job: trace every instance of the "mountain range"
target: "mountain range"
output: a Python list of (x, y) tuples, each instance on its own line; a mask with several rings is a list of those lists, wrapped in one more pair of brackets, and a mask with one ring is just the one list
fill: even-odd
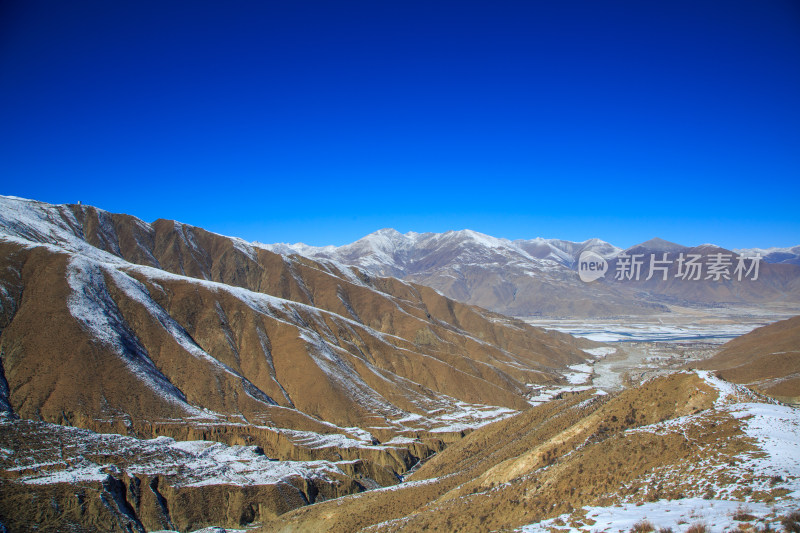
[[(713, 502), (719, 519), (732, 529), (739, 514), (772, 526), (787, 520), (800, 492), (799, 418), (795, 409), (718, 376), (793, 403), (798, 399), (797, 319), (772, 324), (730, 342), (701, 365), (709, 370), (685, 370), (620, 389), (598, 390), (591, 385), (593, 363), (616, 352), (613, 347), (530, 326), (527, 322), (455, 300), (412, 278), (463, 276), (451, 286), (476, 294), (483, 278), (498, 302), (518, 284), (519, 297), (537, 292), (521, 276), (533, 278), (559, 308), (589, 309), (592, 294), (609, 296), (606, 311), (639, 301), (639, 312), (658, 311), (669, 301), (696, 299), (703, 291), (682, 293), (692, 282), (674, 279), (683, 265), (664, 268), (677, 287), (653, 285), (656, 280), (579, 281), (575, 270), (581, 253), (591, 251), (616, 270), (628, 257), (639, 256), (646, 271), (657, 253), (691, 253), (707, 259), (724, 252), (708, 245), (689, 249), (658, 239), (624, 251), (600, 241), (503, 241), (472, 232), (400, 235), (387, 230), (350, 249), (350, 257), (335, 248), (297, 253), (290, 247), (258, 245), (165, 219), (149, 222), (83, 205), (58, 205), (0, 196), (0, 531), (195, 531), (216, 526), (274, 531), (480, 531), (514, 528), (538, 532), (569, 525), (582, 532), (601, 523), (604, 505), (626, 506), (630, 514), (670, 510), (678, 525), (697, 518), (692, 502)], [(796, 265), (765, 263), (751, 285), (698, 283), (719, 297), (754, 301), (762, 290), (791, 289)]]
[[(608, 317), (646, 315), (668, 312), (671, 305), (702, 307), (800, 304), (800, 265), (790, 249), (767, 251), (758, 249), (731, 251), (712, 245), (688, 247), (656, 238), (624, 250), (599, 239), (576, 242), (554, 239), (510, 240), (497, 238), (467, 230), (438, 233), (400, 233), (391, 229), (382, 229), (351, 244), (340, 246), (313, 247), (302, 244), (276, 244), (263, 246), (283, 254), (292, 254), (354, 266), (374, 275), (388, 275), (432, 287), (448, 297), (508, 315), (520, 317)], [(700, 255), (704, 264), (719, 253), (734, 260), (737, 255), (753, 256), (762, 253), (757, 279), (734, 279), (706, 279), (705, 271), (700, 280), (686, 280), (677, 275), (679, 256)], [(582, 282), (577, 273), (578, 261), (583, 252), (593, 252), (608, 262), (609, 270), (605, 277), (591, 283)], [(641, 279), (616, 279), (621, 256), (642, 254)], [(667, 273), (668, 279), (656, 276), (647, 281), (652, 256), (661, 259), (665, 252), (672, 263)]]
[[(132, 216), (113, 214), (86, 205), (57, 205), (0, 196), (0, 439), (6, 472), (0, 479), (3, 498), (0, 524), (37, 493), (30, 488), (55, 478), (102, 485), (86, 493), (86, 505), (103, 507), (98, 530), (115, 523), (122, 530), (163, 529), (171, 524), (184, 529), (235, 520), (237, 524), (261, 521), (298, 505), (398, 482), (411, 467), (473, 429), (528, 408), (531, 391), (541, 386), (569, 386), (572, 366), (586, 363), (597, 343), (535, 328), (520, 321), (451, 300), (423, 285), (371, 275), (356, 268), (297, 256), (286, 257), (245, 242), (165, 219), (148, 224)], [(184, 516), (174, 510), (187, 500), (205, 501), (233, 478), (244, 487), (228, 507), (206, 509)], [(229, 464), (214, 476), (201, 467), (213, 452)], [(61, 459), (75, 442), (106, 451)], [(209, 443), (188, 448), (158, 438)], [(30, 456), (31, 440), (41, 443), (42, 451)], [(195, 470), (174, 465), (200, 462)], [(288, 471), (280, 461), (297, 461)], [(256, 495), (262, 503), (250, 509)]]
[(800, 246), (794, 246), (781, 248), (777, 247), (767, 248), (733, 249), (737, 254), (750, 255), (759, 254), (765, 258), (766, 262), (771, 263), (776, 263), (800, 265)]

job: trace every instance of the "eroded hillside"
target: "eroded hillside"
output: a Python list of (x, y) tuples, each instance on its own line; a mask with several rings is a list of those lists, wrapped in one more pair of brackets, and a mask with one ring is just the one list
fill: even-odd
[[(588, 508), (669, 501), (675, 507), (694, 498), (713, 506), (715, 501), (757, 507), (764, 501), (777, 509), (792, 510), (800, 501), (800, 417), (795, 409), (766, 400), (744, 388), (735, 387), (705, 372), (685, 372), (655, 379), (612, 396), (589, 391), (555, 400), (479, 430), (432, 458), (402, 486), (365, 493), (293, 511), (265, 525), (262, 531), (508, 531), (544, 521), (543, 531), (568, 525), (580, 531), (593, 531)], [(539, 526), (529, 526), (530, 531), (540, 531)]]
[[(530, 406), (528, 398), (537, 385), (568, 385), (569, 367), (586, 362), (593, 343), (531, 327), (522, 322), (449, 300), (432, 289), (392, 279), (371, 277), (354, 268), (297, 257), (284, 257), (246, 243), (167, 220), (147, 224), (131, 216), (110, 214), (87, 206), (57, 206), (13, 198), (1, 198), (0, 218), (0, 348), (2, 371), (1, 403), (14, 457), (26, 441), (26, 420), (88, 429), (103, 444), (100, 433), (147, 439), (163, 436), (180, 441), (213, 441), (232, 446), (254, 446), (270, 460), (332, 461), (342, 478), (319, 477), (337, 489), (318, 489), (326, 497), (394, 483), (414, 465), (475, 428), (508, 417)], [(255, 504), (261, 496), (240, 499), (242, 508)], [(359, 462), (360, 467), (344, 466), (341, 461)], [(292, 498), (297, 505), (314, 499)], [(114, 450), (100, 453), (116, 458)]]

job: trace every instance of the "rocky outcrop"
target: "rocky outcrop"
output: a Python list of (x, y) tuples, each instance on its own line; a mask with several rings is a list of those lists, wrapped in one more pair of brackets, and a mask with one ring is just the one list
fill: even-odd
[(146, 441), (73, 429), (45, 423), (6, 419), (0, 425), (0, 486), (3, 496), (0, 500), (0, 520), (10, 531), (59, 530), (92, 531), (147, 531), (169, 529), (188, 531), (208, 526), (240, 527), (267, 520), (300, 506), (357, 492), (380, 485), (398, 483), (392, 471), (362, 460), (332, 462), (320, 461), (291, 463), (298, 466), (287, 468), (266, 458), (260, 448), (227, 446), (200, 441), (182, 443), (163, 437)]

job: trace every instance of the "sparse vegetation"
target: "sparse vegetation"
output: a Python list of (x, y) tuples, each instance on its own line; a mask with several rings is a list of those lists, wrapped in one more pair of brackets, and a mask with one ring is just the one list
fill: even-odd
[(747, 522), (748, 521), (752, 521), (756, 519), (755, 515), (751, 514), (750, 509), (745, 506), (739, 505), (732, 516), (734, 520)]
[(708, 533), (708, 530), (707, 526), (703, 523), (695, 523), (690, 526), (686, 531), (686, 533)]
[(791, 513), (781, 518), (781, 523), (786, 533), (800, 533), (800, 510)]
[(620, 375), (620, 379), (622, 384), (625, 388), (630, 388), (635, 386), (638, 384), (629, 371), (627, 370)]
[(649, 533), (655, 531), (655, 526), (650, 522), (646, 520), (640, 520), (639, 522), (635, 523), (631, 530), (630, 529), (631, 533)]

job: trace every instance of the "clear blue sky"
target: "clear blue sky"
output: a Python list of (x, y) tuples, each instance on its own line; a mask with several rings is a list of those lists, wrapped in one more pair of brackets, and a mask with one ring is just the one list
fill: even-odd
[(79, 201), (146, 219), (171, 218), (251, 240), (341, 245), (382, 227), (423, 232), (468, 228), (507, 238), (554, 237), (579, 240), (597, 236), (623, 247), (657, 236), (686, 244), (713, 242), (729, 247), (782, 246), (800, 244), (800, 4), (796, 0), (544, 1), (395, 0), (339, 1), (6, 0), (0, 4), (0, 192), (57, 203)]

